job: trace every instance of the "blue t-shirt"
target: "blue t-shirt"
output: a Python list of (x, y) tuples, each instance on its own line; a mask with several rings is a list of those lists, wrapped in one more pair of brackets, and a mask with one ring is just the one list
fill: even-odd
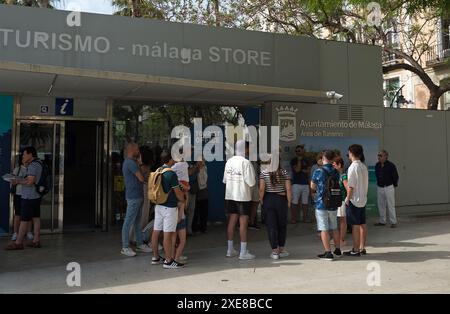
[(292, 159), (290, 163), (292, 171), (292, 184), (304, 185), (308, 185), (308, 178), (307, 173), (303, 172), (308, 169), (308, 164), (304, 157), (301, 160), (301, 166), (302, 170), (301, 171), (297, 173), (294, 168), (297, 164), (297, 157)]
[[(162, 183), (163, 189), (165, 193), (169, 193), (168, 198), (166, 202), (159, 205), (172, 208), (177, 207), (178, 203), (178, 200), (175, 193), (173, 189), (177, 188), (181, 188), (180, 187), (177, 174), (173, 171), (168, 171), (163, 174), (162, 181)], [(165, 165), (161, 168), (167, 168), (169, 167)]]
[(143, 184), (138, 179), (135, 174), (139, 171), (139, 167), (136, 161), (128, 158), (124, 162), (122, 168), (125, 184), (126, 199), (143, 199), (144, 197)]
[[(326, 180), (329, 175), (333, 175), (339, 178), (339, 174), (337, 172), (332, 166), (331, 164), (327, 164), (320, 168), (316, 170), (315, 170), (312, 176), (312, 182), (316, 184), (317, 188), (316, 192), (315, 205), (316, 209), (321, 210), (337, 210), (337, 208), (327, 209), (323, 201), (323, 198), (325, 190)], [(327, 171), (327, 173), (324, 172)]]

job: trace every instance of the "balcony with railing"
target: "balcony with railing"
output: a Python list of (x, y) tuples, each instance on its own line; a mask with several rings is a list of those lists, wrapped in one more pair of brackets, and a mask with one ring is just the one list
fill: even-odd
[(385, 66), (404, 62), (402, 58), (398, 56), (394, 53), (390, 53), (384, 52), (382, 54), (382, 64)]
[(429, 66), (435, 66), (440, 65), (445, 62), (449, 57), (450, 59), (450, 44), (439, 44), (437, 45), (431, 46), (429, 50), (425, 55), (426, 61), (426, 65)]

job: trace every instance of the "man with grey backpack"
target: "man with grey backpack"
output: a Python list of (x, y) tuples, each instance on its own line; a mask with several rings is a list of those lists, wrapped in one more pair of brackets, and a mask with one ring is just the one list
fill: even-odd
[(30, 225), (33, 221), (34, 231), (34, 237), (33, 242), (29, 244), (30, 247), (37, 248), (41, 248), (40, 237), (40, 232), (41, 222), (40, 218), (41, 212), (40, 207), (42, 198), (48, 191), (48, 186), (45, 181), (48, 175), (48, 170), (38, 158), (37, 152), (34, 147), (26, 147), (23, 151), (22, 163), (26, 165), (26, 173), (24, 179), (17, 179), (10, 183), (14, 185), (22, 185), (21, 198), (21, 220), (17, 237), (17, 239), (9, 244), (6, 249), (9, 250), (24, 250), (24, 240)]

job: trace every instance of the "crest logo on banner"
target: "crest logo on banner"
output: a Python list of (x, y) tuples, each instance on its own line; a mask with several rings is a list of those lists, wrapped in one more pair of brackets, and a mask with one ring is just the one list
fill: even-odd
[(280, 140), (287, 142), (294, 141), (297, 135), (296, 128), (297, 123), (296, 114), (298, 110), (293, 107), (286, 106), (286, 107), (281, 106), (275, 109), (278, 113), (278, 125), (280, 129)]

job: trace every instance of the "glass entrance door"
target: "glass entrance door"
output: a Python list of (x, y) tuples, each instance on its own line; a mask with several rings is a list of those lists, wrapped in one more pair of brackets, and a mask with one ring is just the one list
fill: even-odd
[(21, 120), (17, 122), (16, 131), (15, 148), (16, 164), (18, 163), (20, 151), (27, 146), (32, 146), (36, 148), (38, 154), (38, 158), (44, 162), (50, 171), (49, 179), (50, 192), (42, 198), (41, 209), (41, 217), (42, 231), (47, 232), (61, 232), (63, 224), (63, 212), (62, 208), (63, 204), (64, 186), (63, 182), (64, 174), (64, 149), (65, 129), (64, 122), (54, 121), (43, 121)]
[(107, 148), (104, 143), (107, 143), (107, 128), (104, 122), (86, 121), (65, 121), (65, 159), (64, 164), (65, 168), (64, 175), (64, 231), (89, 230), (93, 230), (99, 228), (106, 230), (107, 215), (106, 211), (107, 181)]

